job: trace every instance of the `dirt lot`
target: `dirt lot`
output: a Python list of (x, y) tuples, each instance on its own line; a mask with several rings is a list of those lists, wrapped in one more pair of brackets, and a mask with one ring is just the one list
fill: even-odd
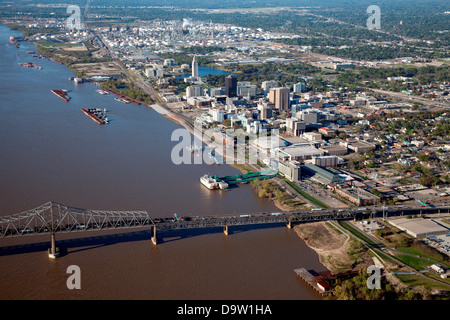
[(84, 45), (82, 46), (74, 46), (62, 47), (62, 50), (67, 51), (88, 51), (88, 50)]
[(77, 71), (84, 72), (84, 73), (87, 77), (91, 76), (100, 75), (113, 75), (120, 74), (121, 70), (119, 66), (118, 66), (112, 62), (103, 62), (99, 63), (94, 63), (74, 64), (73, 66)]
[[(339, 232), (330, 226), (325, 222), (315, 222), (296, 226), (294, 230), (305, 241), (308, 246), (318, 253), (320, 262), (329, 270), (334, 273), (347, 272), (345, 271), (357, 270), (366, 259), (367, 254), (363, 254), (361, 250), (354, 247), (354, 243), (349, 239), (348, 235)], [(356, 260), (358, 263), (354, 264)], [(369, 261), (371, 260), (369, 256)]]

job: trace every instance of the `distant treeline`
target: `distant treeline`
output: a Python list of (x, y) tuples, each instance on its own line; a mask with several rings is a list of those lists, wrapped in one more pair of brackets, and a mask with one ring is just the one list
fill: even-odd
[(386, 82), (388, 77), (409, 77), (414, 78), (417, 82), (425, 85), (434, 82), (448, 81), (450, 78), (450, 65), (444, 65), (442, 66), (408, 67), (388, 68), (362, 68), (357, 72), (351, 71), (340, 73), (336, 78), (336, 82), (343, 84), (359, 83), (363, 81), (381, 80)]
[[(257, 1), (251, 2), (243, 2), (239, 0), (211, 0), (206, 2), (202, 0), (161, 0), (157, 3), (150, 3), (146, 0), (129, 0), (125, 3), (121, 0), (95, 0), (88, 12), (115, 18), (116, 22), (133, 24), (140, 20), (181, 20), (186, 18), (217, 23), (231, 24), (251, 28), (261, 28), (265, 30), (287, 32), (302, 35), (324, 36), (346, 39), (363, 39), (375, 41), (395, 41), (400, 39), (395, 34), (414, 38), (441, 41), (445, 46), (450, 44), (450, 35), (448, 31), (449, 15), (443, 13), (448, 11), (448, 0), (433, 0), (429, 1), (413, 0), (378, 0), (376, 4), (381, 8), (381, 27), (383, 32), (376, 32), (366, 29), (366, 23), (369, 16), (366, 11), (369, 6), (374, 4), (372, 0), (338, 0), (334, 1), (324, 0), (267, 0), (262, 3)], [(0, 7), (0, 17), (17, 17), (17, 12), (21, 11), (24, 16), (61, 18), (69, 16), (64, 8), (30, 6), (27, 0), (19, 0), (9, 7)], [(261, 11), (248, 13), (236, 12), (222, 12), (206, 13), (201, 10), (190, 10), (196, 8), (209, 8), (213, 9), (228, 8), (254, 8), (256, 7), (268, 8), (273, 7), (293, 7), (299, 10), (284, 9), (274, 12), (265, 12)], [(79, 0), (72, 3), (80, 5), (83, 15), (86, 2)], [(44, 0), (39, 3), (67, 3), (62, 0)], [(343, 21), (340, 23), (329, 18)], [(135, 6), (142, 6), (137, 11)], [(163, 6), (176, 6), (177, 8)]]

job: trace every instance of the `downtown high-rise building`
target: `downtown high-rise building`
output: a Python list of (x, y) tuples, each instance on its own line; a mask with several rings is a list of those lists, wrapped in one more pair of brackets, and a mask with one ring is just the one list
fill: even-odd
[(195, 54), (192, 62), (192, 78), (198, 78), (198, 63), (196, 55)]
[(225, 78), (225, 95), (230, 98), (233, 97), (237, 97), (237, 80), (235, 76), (234, 75), (230, 75)]
[(282, 112), (288, 110), (290, 105), (290, 89), (288, 88), (283, 87), (281, 88), (274, 88), (270, 89), (269, 98), (269, 103), (274, 104), (275, 108)]

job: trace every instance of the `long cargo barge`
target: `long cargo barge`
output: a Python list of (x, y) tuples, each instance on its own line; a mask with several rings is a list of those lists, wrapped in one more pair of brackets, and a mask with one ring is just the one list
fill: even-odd
[(68, 97), (66, 91), (58, 89), (53, 89), (50, 91), (62, 99), (67, 102), (69, 102), (70, 98), (69, 95)]
[(110, 122), (109, 121), (106, 115), (106, 109), (94, 108), (81, 108), (82, 112), (84, 113), (97, 123), (101, 125), (107, 124)]
[(141, 103), (126, 96), (113, 91), (109, 89), (103, 89), (106, 91), (124, 100), (137, 105), (141, 105)]
[(18, 63), (19, 66), (24, 66), (28, 68), (34, 67), (35, 68), (39, 70), (43, 70), (41, 69), (43, 68), (35, 63), (31, 62), (26, 62), (28, 63)]

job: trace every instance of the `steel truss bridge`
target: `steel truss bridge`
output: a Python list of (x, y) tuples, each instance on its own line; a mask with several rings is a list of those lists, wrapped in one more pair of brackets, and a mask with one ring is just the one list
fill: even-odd
[(334, 220), (348, 220), (360, 218), (414, 214), (427, 214), (450, 213), (450, 206), (432, 207), (420, 207), (408, 208), (403, 206), (384, 208), (386, 207), (358, 208), (309, 210), (298, 212), (256, 213), (239, 215), (194, 217), (187, 219), (178, 219), (174, 221), (152, 219), (147, 211), (110, 211), (83, 209), (72, 207), (55, 202), (48, 202), (36, 208), (16, 214), (0, 217), (0, 238), (44, 234), (51, 234), (51, 251), (54, 256), (57, 250), (55, 243), (55, 233), (62, 233), (145, 227), (151, 227), (153, 244), (157, 244), (156, 231), (180, 229), (223, 227), (225, 234), (228, 234), (228, 227), (231, 226), (278, 223), (285, 223), (289, 228), (294, 223)]
[(82, 209), (68, 206), (54, 202), (48, 202), (34, 209), (8, 216), (0, 217), (0, 237), (5, 237), (45, 233), (68, 232), (87, 230), (98, 230), (119, 228), (132, 227), (141, 227), (154, 224), (147, 211), (107, 211)]

